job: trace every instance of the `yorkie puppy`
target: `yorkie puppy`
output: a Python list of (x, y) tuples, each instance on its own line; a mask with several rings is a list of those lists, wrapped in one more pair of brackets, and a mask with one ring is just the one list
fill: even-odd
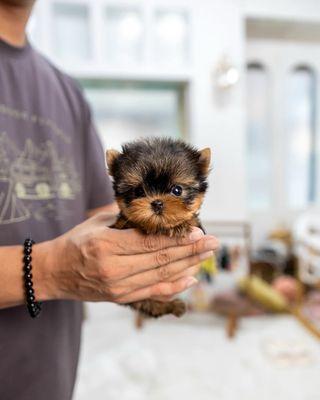
[[(199, 151), (182, 141), (165, 138), (156, 138), (137, 141), (123, 145), (121, 153), (115, 150), (107, 150), (107, 162), (109, 173), (113, 178), (113, 186), (120, 213), (116, 222), (113, 227), (119, 229), (135, 228), (146, 234), (165, 235), (172, 237), (178, 237), (185, 236), (193, 226), (202, 227), (198, 218), (198, 212), (208, 185), (207, 180), (210, 162), (210, 148)], [(156, 318), (166, 314), (183, 315), (186, 310), (185, 303), (177, 299), (169, 302), (163, 302), (152, 300), (139, 301), (127, 305), (147, 316)]]

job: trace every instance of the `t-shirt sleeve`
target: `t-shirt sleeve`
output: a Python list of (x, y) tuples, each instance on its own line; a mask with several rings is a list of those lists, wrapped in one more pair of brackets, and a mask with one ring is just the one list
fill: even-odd
[(84, 136), (85, 135), (84, 145), (85, 168), (85, 184), (86, 202), (87, 210), (90, 210), (110, 204), (114, 201), (114, 194), (111, 181), (107, 173), (104, 153), (100, 139), (97, 133), (92, 120), (92, 115), (89, 107), (85, 102), (85, 113), (86, 119)]

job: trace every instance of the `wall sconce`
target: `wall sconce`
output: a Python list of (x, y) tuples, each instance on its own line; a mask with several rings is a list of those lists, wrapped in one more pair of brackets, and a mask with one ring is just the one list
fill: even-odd
[(225, 54), (218, 63), (214, 71), (214, 80), (215, 86), (219, 89), (228, 89), (234, 86), (239, 80), (240, 76), (239, 71), (230, 61), (228, 57)]

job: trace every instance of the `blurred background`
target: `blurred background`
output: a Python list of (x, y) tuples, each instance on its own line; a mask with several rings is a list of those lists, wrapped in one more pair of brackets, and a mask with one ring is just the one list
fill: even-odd
[(201, 216), (207, 231), (218, 236), (222, 247), (215, 257), (203, 265), (199, 286), (184, 295), (191, 312), (180, 320), (169, 317), (156, 321), (142, 321), (125, 308), (108, 304), (87, 304), (80, 366), (75, 400), (172, 400), (176, 399), (225, 400), (319, 400), (320, 346), (320, 300), (318, 290), (320, 284), (320, 4), (317, 0), (39, 0), (28, 28), (30, 41), (57, 65), (79, 81), (92, 108), (94, 117), (104, 148), (119, 148), (122, 142), (145, 136), (169, 136), (189, 141), (200, 148), (210, 146), (213, 152), (213, 168), (210, 178), (210, 187)]

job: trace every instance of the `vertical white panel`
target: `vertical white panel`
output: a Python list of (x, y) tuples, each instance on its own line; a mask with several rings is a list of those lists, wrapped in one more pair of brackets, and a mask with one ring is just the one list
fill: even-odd
[(83, 4), (69, 3), (57, 3), (52, 5), (54, 9), (53, 16), (53, 25), (54, 49), (56, 57), (61, 59), (67, 62), (88, 60), (91, 55), (90, 35), (89, 10), (87, 6)]
[(189, 29), (190, 19), (187, 10), (183, 11), (166, 10), (156, 9), (154, 16), (154, 30), (153, 34), (154, 38), (154, 58), (156, 62), (160, 64), (183, 65), (187, 64), (190, 61), (189, 56)]
[(268, 209), (271, 204), (271, 189), (272, 179), (271, 175), (272, 163), (272, 135), (268, 128), (268, 120), (270, 117), (268, 110), (268, 75), (266, 70), (261, 64), (252, 64), (248, 66), (247, 77), (247, 166), (248, 188), (248, 198), (249, 206), (252, 211), (260, 211)]
[(314, 200), (315, 194), (315, 167), (313, 155), (314, 150), (315, 106), (315, 78), (311, 69), (307, 68), (297, 68), (289, 72), (287, 79), (286, 92), (285, 132), (287, 145), (285, 162), (287, 203), (290, 208), (297, 209), (303, 209)]
[(104, 20), (105, 18), (104, 31), (104, 42), (105, 48), (104, 55), (107, 62), (112, 64), (125, 65), (126, 63), (133, 64), (141, 63), (143, 59), (144, 41), (144, 22), (141, 10), (137, 7), (109, 6), (105, 9)]

